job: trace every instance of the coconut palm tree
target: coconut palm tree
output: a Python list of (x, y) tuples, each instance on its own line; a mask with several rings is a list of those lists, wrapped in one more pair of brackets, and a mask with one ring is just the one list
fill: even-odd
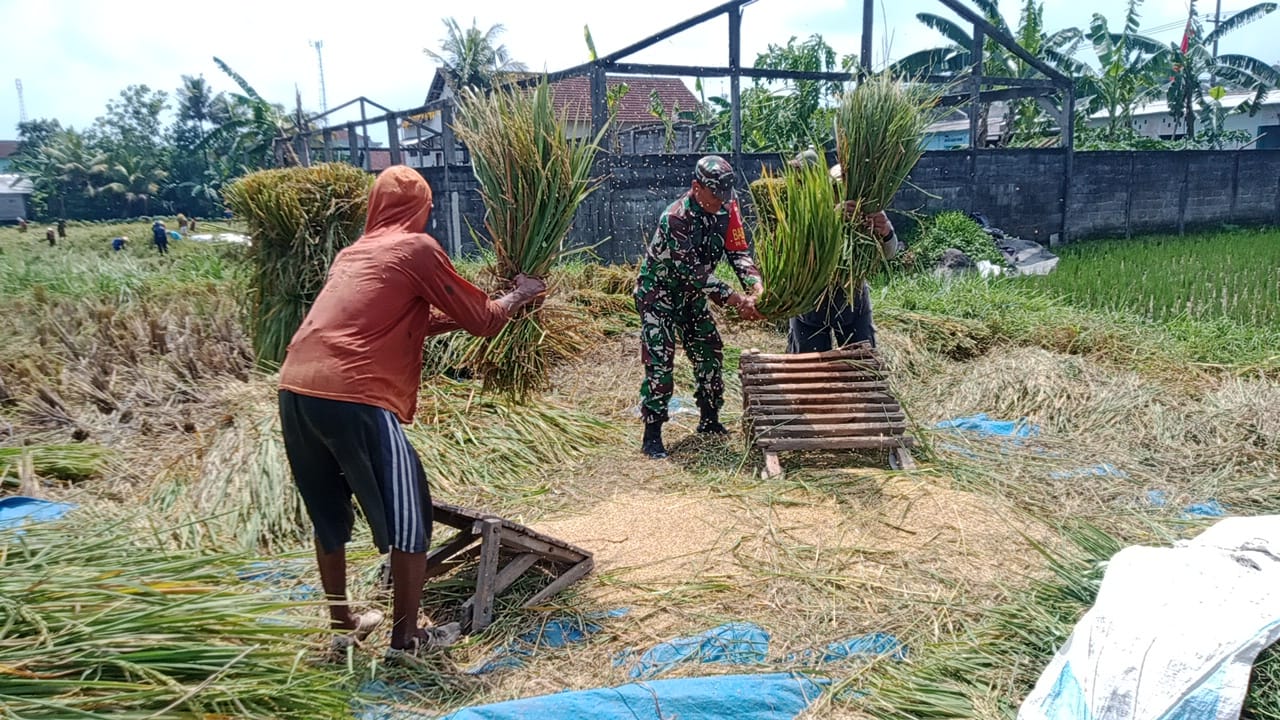
[(167, 171), (158, 166), (152, 158), (139, 154), (124, 154), (117, 157), (106, 169), (104, 176), (110, 181), (97, 188), (97, 192), (118, 195), (124, 200), (126, 212), (129, 213), (141, 206), (141, 215), (150, 215), (150, 200), (160, 192), (161, 184), (168, 176)]
[(1223, 20), (1212, 32), (1205, 34), (1196, 15), (1196, 2), (1192, 0), (1187, 31), (1181, 44), (1170, 45), (1169, 51), (1173, 74), (1166, 93), (1170, 112), (1185, 128), (1187, 138), (1194, 139), (1196, 135), (1197, 109), (1212, 111), (1224, 93), (1218, 81), (1222, 80), (1253, 93), (1253, 99), (1240, 110), (1253, 113), (1266, 98), (1270, 90), (1280, 84), (1280, 72), (1267, 63), (1253, 56), (1238, 54), (1213, 55), (1214, 43), (1239, 28), (1256, 21), (1276, 10), (1277, 4), (1273, 2), (1258, 3)]
[(223, 93), (213, 93), (202, 75), (197, 77), (182, 75), (182, 85), (175, 94), (178, 100), (177, 115), (180, 121), (192, 123), (197, 129), (200, 140), (204, 138), (206, 124), (214, 120), (217, 106), (226, 102)]
[(491, 88), (503, 75), (526, 70), (525, 64), (512, 60), (506, 47), (498, 43), (497, 38), (506, 30), (502, 24), (496, 24), (483, 32), (479, 29), (474, 18), (471, 27), (464, 30), (453, 17), (444, 20), (446, 35), (441, 41), (440, 53), (424, 48), (424, 53), (442, 65), (443, 69), (454, 88), (471, 87)]

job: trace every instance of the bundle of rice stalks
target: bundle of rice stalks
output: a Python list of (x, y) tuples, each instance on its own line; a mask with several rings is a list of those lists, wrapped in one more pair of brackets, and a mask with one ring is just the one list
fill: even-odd
[[(590, 174), (601, 136), (586, 140), (570, 140), (565, 133), (569, 117), (555, 112), (549, 86), (544, 80), (533, 91), (498, 89), (486, 95), (469, 89), (464, 91), (458, 112), (457, 133), (471, 151), (473, 168), (487, 212), (485, 225), (493, 244), (494, 260), (493, 273), (505, 290), (519, 273), (546, 278), (564, 251), (564, 241), (578, 207), (599, 184)], [(550, 347), (553, 353), (559, 328), (546, 307), (524, 309), (496, 337), (474, 346), (467, 363), (484, 377), (486, 390), (506, 392), (520, 399), (545, 386), (549, 365), (540, 355)]]
[(345, 164), (337, 163), (262, 171), (243, 177), (224, 190), (226, 205), (246, 219), (253, 239), (251, 258), (253, 263), (251, 317), (254, 348), (259, 364), (270, 368), (284, 360), (287, 345), (324, 283), (329, 266), (338, 251), (355, 241), (362, 232), (372, 177), (360, 169)]
[(866, 80), (844, 95), (835, 116), (837, 154), (843, 173), (841, 192), (844, 198), (857, 204), (857, 210), (848, 226), (847, 240), (841, 273), (850, 288), (856, 288), (881, 263), (880, 243), (865, 227), (863, 218), (888, 208), (894, 196), (922, 154), (924, 131), (934, 119), (937, 95), (920, 86), (901, 84), (888, 75), (879, 75)]
[(0, 532), (0, 640), (0, 716), (30, 720), (76, 718), (338, 718), (351, 716), (350, 690), (342, 674), (308, 665), (304, 657), (314, 649), (318, 613), (289, 612), (293, 606), (270, 595), (238, 590), (235, 569), (246, 561), (237, 555), (175, 552), (140, 543), (137, 535), (124, 529), (58, 522)]
[(525, 406), (512, 404), (500, 397), (478, 393), (476, 385), (439, 378), (421, 388), (417, 422), (406, 430), (412, 445), (428, 460), (431, 486), (455, 502), (470, 498), (484, 498), (488, 507), (497, 499), (516, 502), (547, 491), (546, 471), (551, 466), (581, 458), (613, 437), (614, 427), (590, 414), (546, 402)]
[(824, 161), (788, 171), (782, 178), (782, 184), (766, 185), (765, 201), (770, 222), (759, 224), (755, 239), (755, 254), (766, 290), (755, 307), (765, 317), (774, 319), (790, 317), (812, 310), (835, 276), (845, 243), (844, 219), (835, 211), (832, 183)]
[(8, 482), (11, 476), (16, 477), (25, 458), (29, 458), (33, 472), (42, 477), (74, 482), (80, 481), (100, 475), (104, 467), (111, 457), (111, 451), (99, 445), (78, 443), (67, 445), (38, 445), (19, 447), (0, 447), (0, 485)]

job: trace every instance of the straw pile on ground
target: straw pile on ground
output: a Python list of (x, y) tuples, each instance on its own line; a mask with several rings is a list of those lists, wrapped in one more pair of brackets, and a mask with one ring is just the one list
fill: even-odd
[[(518, 274), (545, 278), (564, 253), (564, 242), (577, 208), (599, 184), (590, 175), (601, 136), (576, 142), (565, 135), (567, 115), (555, 113), (549, 85), (544, 81), (531, 91), (500, 89), (487, 94), (465, 90), (458, 111), (457, 133), (471, 151), (473, 168), (487, 212), (485, 226), (492, 241), (495, 261), (491, 271), (500, 292), (508, 289)], [(544, 386), (553, 360), (577, 351), (564, 347), (564, 327), (581, 315), (550, 304), (522, 311), (494, 338), (472, 342), (464, 355), (465, 363), (483, 376), (486, 389), (508, 393), (521, 400)]]
[(886, 209), (923, 152), (924, 131), (932, 123), (937, 97), (920, 87), (898, 83), (889, 75), (879, 75), (865, 80), (842, 98), (835, 115), (837, 157), (842, 169), (840, 195), (857, 206), (847, 227), (845, 255), (841, 270), (847, 288), (859, 288), (863, 280), (879, 266), (881, 259), (879, 240), (865, 227), (864, 219), (872, 214)]
[(324, 283), (329, 267), (338, 251), (355, 241), (363, 231), (371, 177), (361, 169), (339, 163), (262, 171), (241, 178), (225, 190), (225, 202), (235, 213), (247, 220), (253, 241), (252, 258), (253, 265), (251, 323), (255, 351), (259, 364), (268, 367), (282, 363), (289, 342)]
[(237, 591), (236, 569), (246, 561), (237, 555), (183, 553), (150, 546), (123, 528), (86, 527), (62, 522), (0, 532), (0, 641), (0, 716), (30, 720), (76, 718), (334, 718), (350, 716), (350, 690), (339, 672), (313, 667), (305, 658), (314, 648), (320, 626), (270, 594)]

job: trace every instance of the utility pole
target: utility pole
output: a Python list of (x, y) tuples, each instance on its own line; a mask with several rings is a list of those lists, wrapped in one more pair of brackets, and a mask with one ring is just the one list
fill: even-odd
[[(1210, 81), (1210, 88), (1216, 87), (1216, 61), (1218, 57), (1218, 37), (1215, 35), (1212, 51), (1214, 61), (1212, 67)], [(1221, 22), (1221, 0), (1216, 0), (1216, 7), (1215, 16), (1213, 20), (1215, 34)]]
[[(314, 41), (309, 41), (310, 46), (316, 49), (319, 73), (320, 93), (320, 101), (322, 113), (327, 113), (327, 99), (322, 54), (323, 40), (316, 40)], [(327, 126), (328, 120), (326, 116), (323, 120), (323, 125)]]
[(872, 45), (873, 32), (874, 0), (863, 0), (863, 21), (860, 64), (864, 77), (870, 74), (873, 44)]
[(23, 87), (21, 79), (15, 78), (15, 84), (18, 97), (18, 101), (20, 122), (23, 123), (27, 122), (27, 116), (25, 108), (25, 104)]

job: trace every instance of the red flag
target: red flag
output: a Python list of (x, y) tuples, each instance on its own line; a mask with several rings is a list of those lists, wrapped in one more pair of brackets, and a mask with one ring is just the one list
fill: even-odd
[(729, 218), (728, 229), (725, 239), (725, 250), (732, 252), (739, 252), (748, 250), (749, 246), (747, 242), (744, 228), (737, 201), (733, 200), (729, 205)]
[(1192, 18), (1189, 16), (1186, 26), (1184, 30), (1184, 35), (1181, 42), (1181, 52), (1185, 55), (1189, 48), (1189, 43), (1193, 33)]

